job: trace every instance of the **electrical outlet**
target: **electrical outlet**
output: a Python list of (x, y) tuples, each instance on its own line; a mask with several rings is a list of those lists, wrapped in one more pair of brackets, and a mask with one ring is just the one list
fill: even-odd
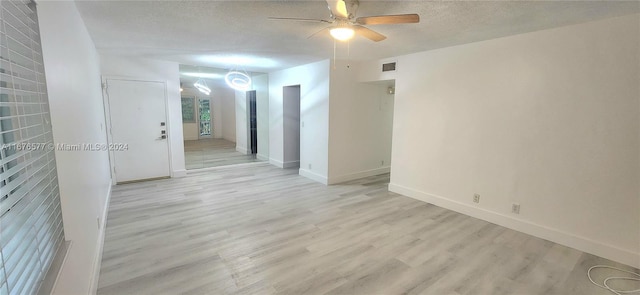
[(384, 166), (384, 160), (381, 161), (381, 166)]
[(479, 203), (480, 201), (480, 195), (478, 194), (474, 194), (473, 201), (475, 203)]
[(520, 210), (520, 204), (514, 203), (513, 202), (511, 212), (515, 214), (519, 214)]
[(308, 164), (308, 169), (312, 169), (312, 164)]

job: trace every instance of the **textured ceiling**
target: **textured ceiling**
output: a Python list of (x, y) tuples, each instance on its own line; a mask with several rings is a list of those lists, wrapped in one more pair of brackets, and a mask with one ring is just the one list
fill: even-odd
[[(266, 72), (333, 57), (333, 42), (328, 35), (319, 35), (307, 40), (310, 35), (326, 26), (320, 23), (275, 21), (267, 20), (268, 16), (316, 18), (328, 19), (328, 13), (326, 1), (290, 1), (76, 1), (79, 10), (97, 47), (100, 52), (132, 56), (143, 56), (194, 65), (203, 65), (221, 68), (241, 67), (251, 71)], [(355, 59), (383, 58), (529, 32), (640, 12), (640, 2), (602, 1), (375, 1), (361, 0), (357, 16), (388, 14), (417, 13), (421, 16), (420, 24), (380, 25), (370, 27), (389, 37), (378, 44), (357, 36), (350, 44), (349, 49), (345, 43), (337, 43), (337, 57)]]

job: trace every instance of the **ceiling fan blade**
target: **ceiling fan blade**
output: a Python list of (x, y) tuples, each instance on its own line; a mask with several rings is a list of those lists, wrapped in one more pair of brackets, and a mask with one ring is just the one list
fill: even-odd
[(329, 21), (328, 20), (316, 19), (296, 18), (280, 17), (268, 17), (269, 20), (284, 20), (297, 21), (316, 22), (333, 23)]
[(383, 35), (377, 32), (362, 26), (354, 25), (353, 28), (356, 34), (358, 34), (375, 42), (378, 42), (386, 39), (386, 36)]
[(328, 32), (331, 27), (331, 26), (324, 28), (314, 33), (307, 37), (307, 39), (310, 39), (315, 36), (324, 32)]
[(347, 6), (344, 0), (326, 0), (327, 3), (332, 15), (332, 17), (343, 18), (348, 18), (349, 13), (347, 10)]
[(378, 16), (360, 17), (356, 19), (356, 23), (364, 25), (394, 24), (415, 23), (419, 23), (420, 19), (419, 14), (405, 14), (401, 15), (386, 15)]

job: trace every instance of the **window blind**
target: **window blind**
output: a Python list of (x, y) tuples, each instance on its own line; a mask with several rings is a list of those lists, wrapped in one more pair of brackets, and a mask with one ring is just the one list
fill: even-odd
[(1, 0), (0, 5), (0, 143), (1, 147), (0, 152), (0, 294), (31, 294), (35, 293), (50, 266), (56, 252), (64, 241), (64, 237), (49, 110), (36, 7), (34, 2), (27, 0)]

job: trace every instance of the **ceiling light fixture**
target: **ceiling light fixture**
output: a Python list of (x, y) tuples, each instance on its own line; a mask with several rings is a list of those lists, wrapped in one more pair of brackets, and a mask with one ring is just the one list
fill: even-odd
[(247, 73), (238, 71), (232, 70), (225, 75), (225, 81), (228, 86), (236, 90), (243, 91), (249, 90), (251, 86), (251, 82), (252, 82), (251, 78)]
[(355, 32), (352, 28), (341, 26), (330, 29), (329, 31), (332, 37), (337, 40), (342, 41), (347, 41), (353, 38), (355, 34)]
[(211, 89), (209, 88), (204, 80), (204, 79), (201, 78), (194, 83), (194, 87), (198, 89), (201, 92), (206, 95), (208, 95), (211, 93)]

